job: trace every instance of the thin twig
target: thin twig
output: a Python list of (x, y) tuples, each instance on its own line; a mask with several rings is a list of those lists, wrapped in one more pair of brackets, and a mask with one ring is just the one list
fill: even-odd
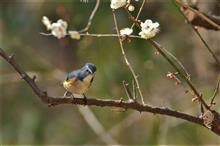
[[(143, 8), (146, 1), (147, 0), (143, 0), (141, 6), (135, 19), (137, 21), (138, 21), (140, 14)], [(135, 26), (135, 22), (134, 21), (131, 27), (131, 29)]]
[(200, 39), (207, 49), (212, 56), (216, 63), (218, 67), (218, 70), (220, 70), (220, 63), (216, 55), (212, 50), (207, 43), (203, 38), (197, 28), (198, 27), (196, 27), (193, 25), (192, 24), (183, 12), (178, 6), (175, 2), (172, 3), (175, 5), (178, 10), (182, 15), (184, 17), (188, 24), (190, 24), (194, 31)]
[(138, 91), (143, 105), (144, 103), (145, 105), (143, 95), (141, 90), (140, 87), (138, 79), (138, 77), (135, 72), (127, 58), (126, 54), (124, 50), (123, 44), (120, 38), (119, 30), (116, 17), (113, 9), (112, 11), (113, 17), (116, 30), (118, 37), (118, 38), (120, 45), (121, 51), (124, 58), (126, 64), (130, 70), (132, 74), (136, 84), (137, 88)]
[(88, 22), (86, 26), (86, 27), (79, 31), (80, 33), (85, 32), (87, 32), (92, 23), (92, 21), (97, 11), (100, 4), (100, 0), (96, 0), (96, 4), (91, 14), (90, 15)]
[(217, 83), (212, 97), (211, 100), (210, 105), (210, 109), (214, 104), (215, 106), (215, 101), (214, 103), (215, 98), (217, 95), (219, 90), (220, 80), (220, 74), (219, 74)]
[(192, 7), (189, 6), (184, 4), (179, 0), (176, 0), (177, 3), (181, 6), (190, 10), (206, 21), (211, 25), (215, 27), (219, 30), (220, 30), (220, 26), (206, 16), (204, 14), (197, 10), (192, 8)]
[[(165, 115), (185, 120), (205, 127), (201, 118), (197, 117), (184, 113), (174, 110), (168, 108), (154, 107), (150, 105), (145, 104), (145, 105), (137, 103), (138, 102), (133, 102), (118, 100), (105, 99), (97, 98), (87, 98), (87, 100), (86, 105), (90, 106), (107, 107), (116, 107), (124, 109), (130, 109), (135, 110), (141, 112), (149, 112), (151, 113)], [(81, 105), (85, 105), (85, 102), (83, 98), (78, 98), (74, 97), (72, 98), (60, 96), (59, 97), (55, 97), (49, 96), (46, 92), (41, 90), (28, 74), (16, 63), (14, 59), (10, 59), (8, 55), (0, 48), (0, 56), (12, 66), (20, 75), (24, 79), (34, 92), (41, 100), (43, 102), (50, 106), (50, 107), (53, 106), (65, 104)], [(210, 130), (218, 135), (220, 135), (220, 129), (216, 126), (219, 126), (218, 123), (212, 126), (214, 127)], [(211, 111), (218, 115), (219, 118), (220, 116), (217, 112), (213, 111)]]
[(133, 16), (128, 9), (125, 8), (126, 13), (127, 11), (128, 17), (133, 23), (135, 25), (139, 28), (141, 28), (140, 25), (140, 21)]
[[(118, 37), (118, 34), (96, 34), (84, 33), (80, 33), (81, 36), (85, 36), (98, 37)], [(52, 34), (50, 33), (40, 32), (41, 35), (46, 36), (52, 36)], [(133, 35), (129, 35), (129, 37), (134, 38), (136, 38), (143, 39), (139, 36)], [(119, 35), (121, 37), (125, 35)], [(69, 34), (66, 35), (69, 36)]]

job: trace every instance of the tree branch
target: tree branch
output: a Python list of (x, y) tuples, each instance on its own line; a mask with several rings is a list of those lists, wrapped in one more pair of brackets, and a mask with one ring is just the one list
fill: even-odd
[[(0, 48), (0, 56), (10, 64), (20, 75), (27, 83), (38, 97), (45, 103), (49, 106), (54, 106), (63, 104), (84, 105), (92, 106), (105, 107), (114, 107), (121, 108), (126, 110), (128, 109), (135, 110), (141, 112), (149, 112), (149, 113), (165, 115), (178, 118), (193, 123), (200, 125), (205, 127), (205, 126), (202, 119), (198, 117), (177, 111), (167, 108), (155, 107), (147, 104), (143, 105), (136, 102), (132, 102), (120, 100), (101, 99), (97, 98), (88, 98), (86, 104), (83, 98), (79, 98), (73, 97), (74, 98), (59, 96), (61, 97), (52, 97), (47, 94), (47, 92), (40, 90), (40, 89), (37, 85), (33, 79), (37, 77), (32, 78), (15, 62), (14, 57), (11, 57), (6, 54), (3, 49)], [(220, 136), (220, 128), (218, 127), (220, 124), (219, 119), (220, 121), (220, 116), (218, 112), (212, 111), (215, 117), (213, 122), (214, 122), (210, 130)]]

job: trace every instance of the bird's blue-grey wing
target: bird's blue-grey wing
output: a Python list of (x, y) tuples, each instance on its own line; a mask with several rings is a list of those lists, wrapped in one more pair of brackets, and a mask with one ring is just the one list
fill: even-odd
[(71, 80), (69, 79), (74, 79), (78, 78), (78, 76), (80, 72), (80, 70), (76, 70), (74, 71), (73, 71), (67, 74), (66, 81)]

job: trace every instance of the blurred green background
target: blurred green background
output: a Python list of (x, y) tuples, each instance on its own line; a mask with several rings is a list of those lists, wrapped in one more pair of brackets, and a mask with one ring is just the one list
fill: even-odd
[[(70, 105), (62, 105), (50, 108), (39, 100), (29, 87), (12, 68), (12, 67), (0, 58), (0, 107), (1, 112), (0, 139), (0, 144), (26, 144), (53, 145), (57, 144), (80, 145), (86, 145), (90, 144), (97, 145), (117, 144), (126, 145), (142, 145), (146, 144), (155, 145), (159, 144), (174, 145), (206, 145), (211, 144), (217, 146), (220, 142), (218, 136), (202, 127), (182, 120), (164, 116), (132, 111), (121, 111), (117, 109), (94, 107), (87, 108)], [(127, 99), (122, 83), (123, 79), (132, 83), (132, 76), (124, 62), (117, 38), (107, 37), (83, 37), (78, 41), (67, 37), (59, 40), (52, 36), (42, 36), (39, 32), (46, 32), (45, 26), (41, 23), (42, 16), (47, 16), (54, 22), (61, 18), (68, 22), (68, 30), (80, 30), (86, 26), (89, 16), (95, 4), (95, 0), (91, 0), (87, 3), (83, 3), (78, 0), (0, 0), (0, 47), (10, 54), (14, 52), (17, 62), (31, 75), (37, 75), (37, 84), (51, 96), (62, 96), (65, 90), (59, 85), (65, 78), (66, 73), (82, 66), (87, 62), (91, 62), (97, 64), (97, 73), (91, 88), (86, 95), (90, 97), (112, 99)], [(151, 19), (160, 23), (160, 32), (155, 38), (161, 45), (174, 54), (181, 60), (191, 75), (192, 80), (196, 86), (203, 94), (206, 101), (210, 101), (216, 82), (218, 74), (213, 67), (214, 62), (207, 50), (198, 38), (171, 1), (165, 0), (148, 0), (140, 16), (141, 20)], [(162, 107), (168, 107), (198, 116), (200, 115), (198, 103), (191, 103), (192, 96), (183, 92), (189, 88), (183, 83), (178, 86), (166, 78), (167, 71), (174, 71), (169, 64), (160, 56), (153, 55), (155, 50), (147, 41), (132, 39), (131, 43), (125, 44), (125, 50), (132, 65), (139, 76), (140, 84), (146, 103)], [(112, 14), (109, 1), (101, 0), (100, 6), (89, 31), (91, 33), (115, 33)], [(201, 28), (201, 33), (216, 53), (220, 52), (219, 33)], [(202, 11), (207, 12), (219, 13), (219, 1), (215, 0), (206, 1), (204, 0), (198, 3)], [(118, 9), (116, 13), (120, 28), (128, 27), (132, 24), (123, 9)], [(133, 3), (137, 9), (131, 14), (136, 15), (142, 1)], [(220, 111), (220, 99), (218, 94), (215, 110)], [(134, 33), (138, 34), (140, 30), (136, 29)]]

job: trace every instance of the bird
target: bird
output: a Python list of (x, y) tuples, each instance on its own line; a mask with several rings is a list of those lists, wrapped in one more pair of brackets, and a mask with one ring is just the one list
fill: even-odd
[(86, 101), (86, 98), (85, 93), (87, 92), (91, 85), (93, 81), (96, 71), (96, 65), (92, 63), (86, 63), (82, 68), (75, 70), (69, 73), (68, 73), (66, 78), (63, 82), (63, 86), (66, 90), (65, 94), (64, 92), (64, 97), (73, 95), (74, 94), (78, 94), (83, 95)]

